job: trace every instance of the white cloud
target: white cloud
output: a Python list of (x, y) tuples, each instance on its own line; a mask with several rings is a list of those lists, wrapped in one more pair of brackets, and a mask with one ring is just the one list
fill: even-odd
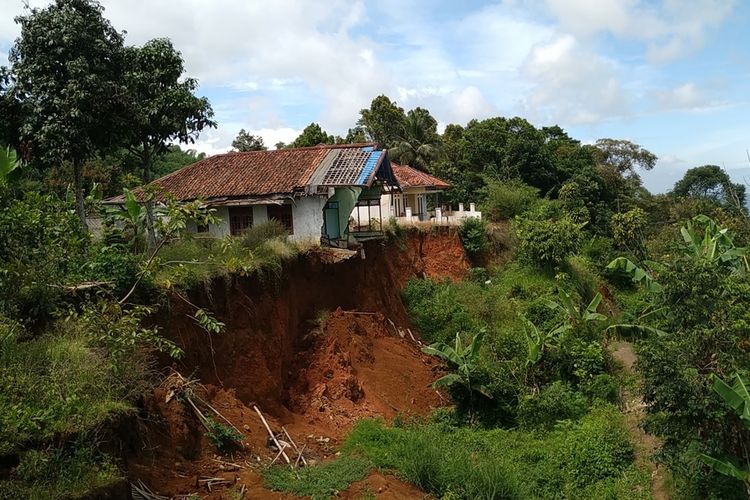
[(534, 85), (533, 89), (524, 104), (525, 110), (532, 118), (536, 117), (545, 122), (570, 123), (575, 124), (595, 122), (607, 118), (622, 116), (628, 113), (628, 98), (618, 79), (615, 64), (582, 47), (572, 35), (563, 35), (547, 43), (536, 46), (531, 52), (523, 68), (524, 73)]
[(655, 93), (656, 102), (659, 109), (665, 110), (682, 109), (695, 109), (703, 107), (710, 104), (704, 93), (695, 83), (686, 83), (675, 88), (663, 90), (657, 90)]
[(620, 38), (641, 41), (647, 45), (646, 57), (649, 61), (659, 63), (667, 62), (686, 55), (703, 46), (707, 31), (720, 25), (730, 15), (737, 0), (665, 0), (660, 3), (648, 2), (644, 0), (547, 0), (546, 4), (550, 12), (560, 23), (562, 28), (578, 36), (587, 36), (602, 32), (608, 32)]

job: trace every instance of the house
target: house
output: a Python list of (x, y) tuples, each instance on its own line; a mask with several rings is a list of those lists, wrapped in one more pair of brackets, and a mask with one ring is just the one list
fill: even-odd
[[(368, 238), (382, 234), (382, 223), (377, 227), (368, 226), (363, 228), (350, 225), (351, 215), (357, 206), (378, 205), (383, 189), (392, 190), (397, 186), (387, 151), (374, 144), (351, 144), (282, 149), (269, 151), (231, 152), (206, 158), (167, 175), (150, 183), (160, 192), (154, 201), (163, 203), (169, 195), (182, 202), (201, 199), (216, 210), (219, 222), (205, 227), (189, 226), (188, 230), (219, 238), (229, 235), (238, 235), (251, 226), (275, 219), (284, 225), (293, 240), (313, 240), (337, 246), (346, 246), (354, 239)], [(110, 204), (124, 204), (124, 196), (118, 196), (105, 201)]]
[(450, 187), (449, 183), (439, 178), (414, 168), (407, 165), (401, 165), (391, 162), (391, 168), (398, 186), (387, 186), (381, 197), (381, 210), (401, 224), (411, 224), (417, 222), (431, 222), (437, 224), (459, 224), (462, 219), (468, 217), (476, 217), (481, 218), (481, 212), (477, 212), (474, 203), (470, 203), (470, 210), (466, 211), (463, 203), (458, 203), (458, 210), (453, 210), (452, 207), (441, 204), (441, 193)]

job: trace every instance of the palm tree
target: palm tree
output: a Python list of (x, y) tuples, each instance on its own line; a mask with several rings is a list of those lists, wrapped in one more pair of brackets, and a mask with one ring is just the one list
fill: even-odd
[(431, 163), (438, 155), (440, 148), (440, 138), (437, 132), (437, 122), (426, 109), (416, 108), (409, 111), (404, 121), (403, 131), (399, 135), (395, 145), (390, 151), (393, 158), (401, 164), (409, 165), (421, 170), (428, 170)]

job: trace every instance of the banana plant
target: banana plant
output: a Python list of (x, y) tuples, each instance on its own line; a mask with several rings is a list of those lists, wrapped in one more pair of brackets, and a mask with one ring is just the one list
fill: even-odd
[(618, 257), (612, 261), (607, 265), (607, 269), (621, 271), (628, 275), (634, 283), (640, 283), (649, 291), (654, 292), (658, 292), (662, 291), (662, 286), (654, 280), (650, 274), (644, 269), (640, 267), (625, 257)]
[(544, 332), (539, 330), (534, 323), (529, 320), (524, 316), (520, 316), (524, 324), (524, 331), (526, 338), (528, 351), (526, 365), (532, 365), (538, 363), (541, 359), (546, 348), (550, 347), (561, 333), (571, 329), (570, 323), (564, 323), (548, 332)]
[(547, 299), (545, 302), (550, 309), (556, 310), (560, 310), (566, 313), (567, 317), (566, 323), (569, 329), (581, 323), (592, 321), (602, 321), (607, 319), (607, 317), (597, 312), (598, 307), (603, 298), (601, 293), (597, 293), (585, 308), (581, 308), (577, 306), (570, 295), (562, 289), (559, 293), (560, 302)]
[(20, 172), (21, 163), (15, 150), (9, 147), (5, 148), (0, 148), (0, 186), (7, 186)]
[[(746, 429), (750, 430), (750, 393), (748, 389), (748, 381), (738, 373), (735, 373), (728, 383), (717, 376), (714, 379), (713, 390), (735, 411), (743, 423)], [(750, 469), (747, 464), (743, 467), (739, 464), (738, 460), (732, 457), (714, 457), (704, 454), (700, 454), (700, 459), (719, 473), (735, 478), (744, 482), (747, 490), (750, 491)]]
[(470, 420), (474, 422), (474, 393), (478, 392), (491, 400), (492, 396), (484, 386), (476, 384), (473, 379), (478, 364), (481, 345), (485, 335), (485, 330), (483, 329), (474, 336), (469, 343), (464, 343), (460, 334), (456, 334), (454, 346), (441, 342), (422, 348), (424, 353), (438, 357), (447, 362), (456, 371), (446, 374), (432, 383), (433, 387), (450, 387), (458, 384), (468, 389), (470, 400)]
[(723, 228), (709, 217), (701, 214), (696, 216), (680, 230), (685, 246), (686, 255), (694, 259), (703, 259), (730, 267), (734, 272), (741, 273), (750, 271), (746, 248), (735, 246), (731, 232), (728, 228)]

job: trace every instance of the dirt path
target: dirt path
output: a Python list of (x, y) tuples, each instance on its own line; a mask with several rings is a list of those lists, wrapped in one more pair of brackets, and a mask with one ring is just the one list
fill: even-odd
[[(641, 426), (646, 416), (646, 405), (638, 391), (623, 385), (622, 390), (622, 402), (628, 430), (635, 445), (635, 460), (638, 465), (647, 467), (651, 472), (651, 495), (656, 500), (668, 500), (670, 496), (666, 485), (664, 469), (656, 464), (652, 458), (661, 446), (660, 440), (644, 431)], [(637, 359), (631, 343), (626, 341), (618, 341), (612, 345), (613, 349), (613, 357), (622, 364), (625, 374), (630, 375), (635, 374), (633, 366)]]

